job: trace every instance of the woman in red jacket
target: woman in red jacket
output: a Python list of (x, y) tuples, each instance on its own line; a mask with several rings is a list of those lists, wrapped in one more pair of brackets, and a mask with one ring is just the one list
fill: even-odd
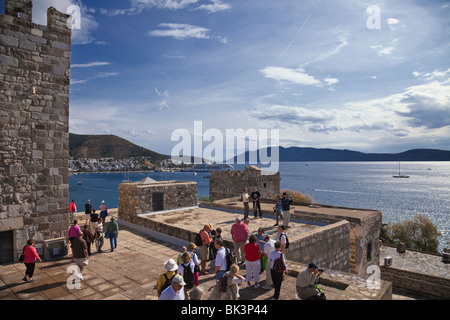
[(250, 236), (249, 241), (244, 247), (245, 254), (246, 276), (246, 280), (249, 286), (251, 285), (250, 282), (252, 278), (253, 273), (253, 278), (255, 282), (255, 288), (259, 288), (260, 285), (258, 284), (259, 280), (260, 266), (260, 259), (262, 253), (257, 243), (257, 238), (254, 234)]
[(26, 246), (24, 246), (23, 251), (24, 259), (24, 263), (26, 267), (25, 277), (23, 279), (24, 281), (31, 282), (33, 281), (32, 277), (33, 277), (35, 266), (36, 260), (42, 261), (38, 254), (37, 253), (36, 249), (33, 247), (34, 241), (33, 239), (29, 239)]

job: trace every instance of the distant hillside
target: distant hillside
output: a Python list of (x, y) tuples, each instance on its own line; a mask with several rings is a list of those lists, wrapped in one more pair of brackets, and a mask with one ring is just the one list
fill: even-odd
[(151, 157), (154, 161), (158, 161), (170, 158), (169, 157), (136, 145), (124, 139), (114, 135), (81, 135), (70, 133), (69, 136), (69, 153), (71, 157), (82, 158), (95, 158), (95, 159), (111, 157), (115, 159), (124, 159), (132, 157), (141, 157), (139, 156)]
[[(349, 150), (327, 149), (292, 147), (289, 148), (279, 147), (279, 157), (281, 162), (294, 162), (317, 161), (450, 161), (450, 151), (431, 149), (415, 149), (399, 153), (392, 154), (386, 153), (365, 153)], [(246, 158), (248, 161), (248, 151), (246, 154)]]

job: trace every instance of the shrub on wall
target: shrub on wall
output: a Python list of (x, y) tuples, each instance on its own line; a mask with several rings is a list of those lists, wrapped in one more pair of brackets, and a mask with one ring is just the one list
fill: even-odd
[(395, 223), (384, 224), (381, 230), (381, 240), (387, 244), (396, 244), (399, 242), (405, 243), (406, 247), (412, 249), (435, 253), (438, 253), (439, 242), (438, 238), (441, 234), (431, 220), (426, 217), (423, 214), (419, 214), (409, 219)]

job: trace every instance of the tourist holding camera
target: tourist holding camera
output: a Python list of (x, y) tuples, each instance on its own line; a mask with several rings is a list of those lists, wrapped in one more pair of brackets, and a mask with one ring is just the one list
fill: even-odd
[(323, 273), (323, 269), (319, 269), (314, 263), (310, 263), (307, 268), (298, 274), (296, 282), (296, 288), (298, 297), (303, 300), (307, 300), (311, 299), (316, 300), (325, 300), (324, 294), (320, 292), (316, 286), (318, 283), (320, 275)]

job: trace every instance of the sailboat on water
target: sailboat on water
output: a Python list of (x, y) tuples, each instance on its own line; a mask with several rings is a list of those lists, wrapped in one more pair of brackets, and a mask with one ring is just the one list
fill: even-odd
[(407, 178), (411, 177), (409, 175), (405, 175), (400, 173), (400, 162), (399, 160), (398, 175), (393, 175), (394, 178)]

